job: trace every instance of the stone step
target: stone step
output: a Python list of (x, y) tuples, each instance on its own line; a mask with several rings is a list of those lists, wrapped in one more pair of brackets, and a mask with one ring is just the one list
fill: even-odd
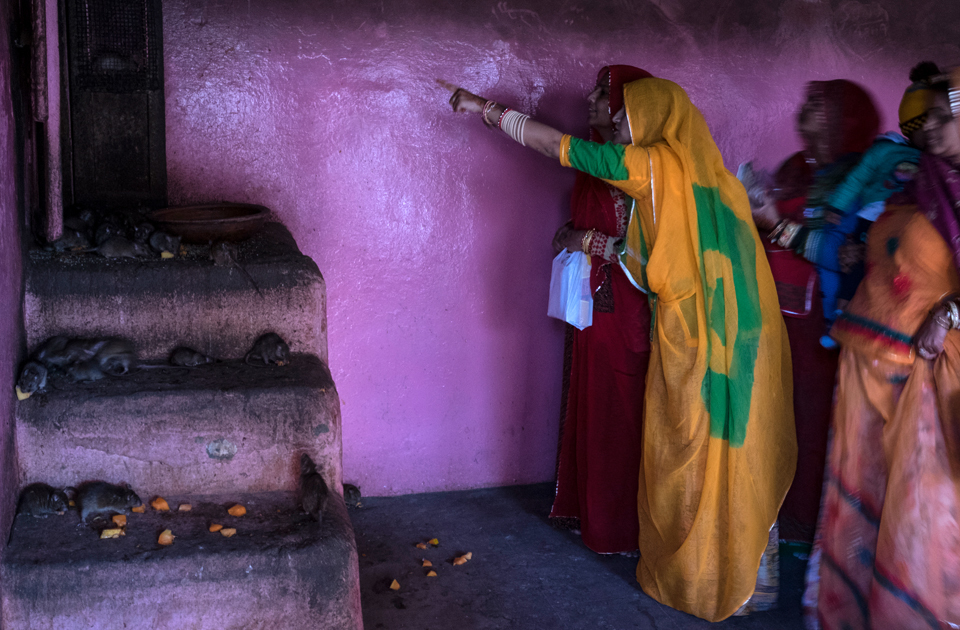
[(24, 483), (45, 482), (57, 487), (74, 486), (86, 480), (126, 481), (139, 493), (179, 494), (292, 490), (298, 486), (300, 452), (310, 453), (330, 487), (342, 492), (340, 411), (338, 393), (326, 365), (313, 355), (297, 354), (285, 366), (257, 367), (235, 360), (189, 368), (138, 369), (130, 374), (87, 383), (74, 383), (64, 376), (51, 376), (46, 393), (39, 393), (18, 404), (16, 430), (20, 478)]
[[(175, 630), (312, 628), (362, 630), (357, 550), (348, 514), (340, 496), (333, 494), (320, 524), (299, 511), (291, 492), (175, 497), (192, 505), (190, 512), (128, 514), (125, 537), (100, 540), (96, 531), (80, 523), (77, 511), (41, 519), (18, 514), (1, 564), (2, 627), (47, 630), (78, 628)], [(231, 538), (207, 531), (212, 522), (238, 530)], [(235, 503), (242, 503), (249, 512), (241, 517), (230, 517), (225, 510)], [(159, 533), (168, 528), (176, 537), (170, 546), (158, 545)]]
[(301, 252), (285, 227), (278, 223), (268, 223), (259, 235), (239, 244), (239, 260), (262, 293), (262, 298), (244, 274), (235, 267), (215, 267), (205, 246), (184, 245), (185, 255), (170, 259), (106, 259), (94, 253), (30, 251), (25, 269), (24, 316), (28, 348), (32, 349), (52, 335), (83, 336), (120, 336), (134, 341), (142, 358), (166, 358), (173, 347), (185, 345), (217, 358), (242, 358), (258, 335), (274, 330), (285, 339), (293, 351), (313, 354), (327, 362), (325, 283), (315, 263)]

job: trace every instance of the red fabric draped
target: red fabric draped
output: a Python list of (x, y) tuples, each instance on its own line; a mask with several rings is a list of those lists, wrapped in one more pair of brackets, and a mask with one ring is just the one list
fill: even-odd
[[(818, 517), (826, 456), (827, 440), (839, 353), (824, 349), (818, 341), (825, 331), (816, 272), (812, 264), (793, 252), (768, 244), (767, 251), (784, 314), (791, 348), (794, 380), (794, 405), (798, 443), (798, 459), (795, 479), (780, 511), (780, 537), (789, 540), (812, 542)], [(868, 93), (856, 84), (845, 80), (811, 82), (808, 86), (807, 98), (822, 99), (824, 116), (822, 124), (829, 160), (836, 160), (851, 153), (862, 153), (871, 145), (879, 130), (879, 115)], [(808, 190), (815, 182), (814, 168), (806, 161), (807, 154), (801, 151), (785, 161), (774, 178), (780, 216), (801, 221)]]
[[(612, 313), (594, 309), (593, 325), (581, 331), (573, 330), (569, 382), (566, 392), (565, 416), (562, 420), (557, 477), (557, 492), (551, 518), (578, 518), (584, 544), (598, 553), (612, 553), (637, 550), (639, 534), (637, 504), (645, 383), (649, 355), (650, 313), (646, 295), (632, 286), (617, 264), (604, 264), (594, 256), (591, 277), (592, 289), (596, 292), (604, 282), (603, 292), (612, 295)], [(609, 235), (617, 236), (619, 227), (610, 187), (602, 181), (581, 173), (577, 178), (571, 200), (572, 225), (579, 230), (592, 228)], [(610, 73), (610, 102), (613, 113), (622, 107), (622, 88), (625, 83), (652, 75), (632, 66), (612, 65), (600, 70), (598, 82)]]

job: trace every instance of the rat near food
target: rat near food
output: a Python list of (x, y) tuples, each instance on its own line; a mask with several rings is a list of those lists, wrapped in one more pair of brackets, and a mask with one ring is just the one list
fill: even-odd
[(289, 362), (289, 348), (285, 341), (276, 333), (272, 332), (263, 335), (256, 340), (253, 346), (245, 357), (245, 363), (252, 365), (272, 365), (283, 366)]
[(309, 514), (318, 522), (322, 522), (323, 515), (329, 496), (329, 490), (322, 476), (317, 472), (315, 464), (308, 454), (302, 453), (300, 460), (300, 500), (303, 511)]
[(80, 512), (81, 520), (89, 524), (101, 518), (106, 519), (113, 515), (126, 513), (130, 508), (142, 506), (142, 502), (137, 494), (126, 484), (116, 485), (101, 481), (94, 481), (83, 484), (78, 488), (76, 502)]
[(169, 357), (169, 362), (171, 366), (186, 367), (194, 367), (215, 362), (216, 360), (197, 351), (187, 347), (178, 347), (173, 350)]
[(249, 273), (238, 261), (238, 252), (237, 248), (234, 244), (224, 241), (219, 241), (211, 245), (210, 256), (216, 266), (223, 267), (230, 267), (238, 269), (246, 278), (256, 291), (259, 296), (263, 299), (265, 299), (257, 284)]
[(55, 489), (47, 484), (43, 483), (32, 483), (22, 490), (18, 504), (17, 513), (35, 517), (45, 517), (51, 514), (63, 515), (68, 509), (68, 497), (64, 491)]

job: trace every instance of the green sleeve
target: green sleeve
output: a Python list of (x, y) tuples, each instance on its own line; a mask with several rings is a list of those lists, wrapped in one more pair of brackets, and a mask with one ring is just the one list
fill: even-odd
[(614, 181), (621, 181), (629, 179), (629, 174), (624, 162), (625, 146), (612, 143), (597, 143), (574, 138), (570, 139), (569, 161), (572, 167), (598, 178)]

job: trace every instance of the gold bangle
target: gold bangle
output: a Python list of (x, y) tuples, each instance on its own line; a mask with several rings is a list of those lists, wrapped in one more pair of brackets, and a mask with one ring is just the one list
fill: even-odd
[(590, 255), (590, 247), (592, 240), (594, 234), (596, 230), (594, 229), (588, 229), (585, 233), (581, 240), (581, 249), (585, 254)]

